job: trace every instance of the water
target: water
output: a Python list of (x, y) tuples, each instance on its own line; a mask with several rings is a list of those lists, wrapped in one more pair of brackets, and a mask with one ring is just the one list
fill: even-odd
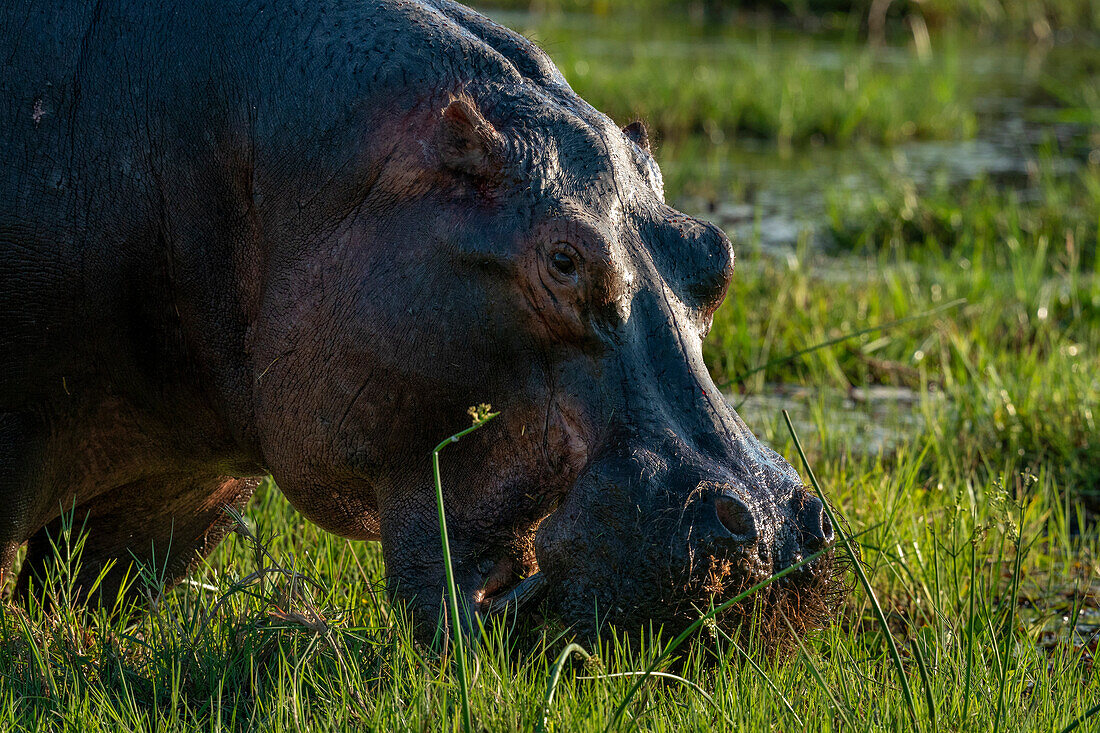
[[(1031, 602), (1025, 603), (1025, 610), (1021, 615), (1024, 622), (1038, 623), (1041, 629), (1037, 635), (1036, 644), (1050, 655), (1053, 661), (1065, 655), (1072, 657), (1079, 653), (1083, 664), (1091, 669), (1100, 641), (1100, 609), (1096, 605), (1098, 601), (1094, 595), (1085, 594), (1080, 598), (1066, 597), (1041, 599), (1050, 604), (1046, 606)], [(1076, 622), (1073, 617), (1076, 610)]]
[[(885, 185), (908, 186), (918, 193), (931, 187), (960, 186), (981, 178), (996, 179), (1004, 186), (1018, 190), (1024, 198), (1037, 195), (1035, 183), (1041, 165), (1057, 176), (1077, 173), (1083, 164), (1074, 157), (1042, 151), (1043, 144), (1034, 144), (1034, 129), (1019, 119), (1006, 122), (997, 135), (981, 136), (975, 140), (910, 142), (890, 148), (863, 146), (847, 150), (825, 149), (800, 152), (798, 161), (783, 160), (773, 153), (744, 151), (726, 155), (718, 166), (729, 178), (728, 188), (740, 189), (743, 195), (720, 201), (713, 197), (685, 195), (677, 204), (691, 214), (713, 220), (738, 241), (758, 243), (762, 249), (775, 252), (789, 251), (805, 236), (821, 248), (832, 243), (826, 235), (829, 197), (853, 201), (877, 192)], [(680, 164), (673, 161), (663, 163), (666, 170)]]
[[(922, 434), (925, 426), (924, 415), (920, 408), (921, 399), (940, 399), (939, 394), (923, 395), (908, 388), (876, 385), (843, 391), (786, 384), (770, 384), (763, 391), (746, 395), (727, 394), (727, 400), (757, 434), (771, 437), (787, 435), (785, 425), (781, 426), (781, 412), (786, 409), (801, 439), (811, 444), (822, 442), (839, 442), (847, 452), (871, 455), (887, 455), (902, 446), (911, 444), (913, 437)], [(827, 423), (825, 435), (820, 434)]]
[[(830, 197), (851, 204), (889, 187), (908, 188), (919, 194), (934, 187), (942, 189), (962, 186), (980, 179), (995, 180), (1000, 186), (1016, 190), (1023, 199), (1036, 196), (1040, 167), (1049, 175), (1066, 176), (1078, 172), (1085, 163), (1082, 158), (1059, 151), (1075, 149), (1086, 128), (1079, 125), (1038, 125), (1018, 116), (990, 116), (975, 139), (910, 142), (888, 148), (868, 145), (845, 148), (813, 148), (783, 155), (765, 145), (709, 146), (704, 140), (684, 147), (697, 157), (709, 158), (707, 166), (721, 182), (717, 188), (738, 193), (725, 199), (688, 193), (677, 202), (685, 211), (714, 221), (742, 244), (752, 242), (765, 250), (779, 253), (793, 249), (804, 236), (821, 248), (832, 244), (827, 234)], [(680, 165), (698, 166), (698, 162), (672, 160), (661, 161), (667, 175), (677, 176)], [(1013, 114), (1026, 111), (1018, 105), (1013, 108)]]

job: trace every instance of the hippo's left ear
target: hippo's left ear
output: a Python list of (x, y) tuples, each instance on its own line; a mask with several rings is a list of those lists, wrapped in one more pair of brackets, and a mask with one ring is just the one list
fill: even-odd
[(636, 144), (647, 153), (651, 153), (650, 141), (647, 129), (642, 122), (635, 120), (621, 129), (625, 136)]
[(456, 97), (444, 108), (436, 142), (438, 153), (444, 166), (453, 170), (482, 178), (496, 178), (503, 168), (504, 139), (488, 120), (480, 113), (468, 97)]

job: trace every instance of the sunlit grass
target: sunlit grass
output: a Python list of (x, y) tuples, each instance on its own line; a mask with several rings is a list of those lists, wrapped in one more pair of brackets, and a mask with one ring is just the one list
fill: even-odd
[[(1051, 467), (1063, 487), (1094, 502), (1100, 477), (1096, 408), (1100, 403), (1100, 358), (1094, 345), (1100, 342), (1100, 263), (1096, 223), (1100, 205), (1091, 181), (1092, 172), (1064, 183), (1051, 181), (1040, 186), (1038, 198), (1025, 204), (990, 187), (892, 200), (876, 213), (845, 215), (863, 223), (855, 254), (839, 260), (805, 250), (777, 258), (751, 254), (742, 258), (727, 300), (717, 314), (706, 354), (718, 381), (734, 380), (744, 390), (766, 390), (768, 382), (798, 382), (841, 389), (870, 384), (894, 384), (937, 395), (920, 403), (940, 478), (964, 479), (976, 471), (984, 479), (1012, 469)], [(922, 314), (959, 298), (967, 302), (930, 320), (872, 333), (761, 372), (754, 368), (786, 354), (875, 325)], [(1065, 187), (1085, 193), (1067, 201)]]
[[(260, 519), (257, 537), (266, 542), (271, 559), (254, 551), (252, 540), (236, 535), (214, 556), (211, 569), (195, 577), (211, 590), (189, 585), (171, 593), (129, 627), (103, 616), (82, 617), (64, 607), (55, 615), (5, 608), (0, 618), (0, 719), (21, 730), (38, 730), (73, 720), (86, 730), (184, 730), (201, 729), (322, 730), (345, 725), (419, 731), (458, 723), (456, 675), (429, 649), (415, 645), (395, 609), (371, 593), (382, 574), (377, 547), (342, 541), (301, 522), (269, 484), (249, 514)], [(957, 730), (988, 731), (1004, 689), (1003, 730), (1056, 729), (1083, 714), (1100, 693), (1087, 647), (1039, 645), (1041, 632), (1055, 627), (1070, 640), (1067, 617), (1094, 594), (1096, 539), (1072, 536), (1060, 516), (1064, 498), (1051, 475), (939, 487), (921, 479), (919, 465), (929, 456), (904, 450), (894, 457), (822, 462), (816, 468), (836, 507), (845, 510), (911, 685), (922, 690), (916, 659), (918, 649), (928, 668), (928, 692), (941, 723)], [(909, 730), (911, 717), (866, 594), (854, 595), (838, 625), (804, 639), (804, 653), (778, 660), (718, 636), (706, 665), (697, 650), (675, 669), (675, 676), (701, 687), (706, 697), (671, 679), (654, 678), (641, 684), (616, 727), (700, 731), (731, 722), (746, 729), (789, 728), (797, 719), (808, 730), (831, 730), (840, 716), (867, 730)], [(654, 664), (665, 645), (658, 639), (629, 643), (611, 636), (584, 666), (563, 665), (551, 705), (544, 704), (562, 642), (552, 632), (519, 641), (497, 626), (481, 644), (469, 683), (473, 725), (492, 730), (533, 730), (546, 715), (546, 730), (603, 730), (637, 682), (636, 673)], [(243, 588), (235, 581), (280, 563), (267, 585)], [(1030, 599), (1013, 624), (1012, 589), (1018, 585), (1018, 597)], [(927, 707), (917, 704), (918, 724), (928, 728)]]

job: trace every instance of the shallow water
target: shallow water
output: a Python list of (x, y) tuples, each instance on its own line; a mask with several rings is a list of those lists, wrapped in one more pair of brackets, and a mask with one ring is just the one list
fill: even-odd
[[(785, 384), (771, 384), (760, 392), (746, 395), (730, 394), (726, 398), (753, 431), (762, 436), (773, 436), (782, 441), (787, 432), (781, 416), (785, 409), (802, 441), (810, 445), (839, 442), (847, 452), (874, 456), (889, 454), (904, 445), (908, 445), (923, 432), (925, 421), (920, 405), (922, 394), (908, 388), (887, 386), (870, 386), (843, 391), (829, 388), (814, 388)], [(923, 395), (926, 399), (940, 399), (939, 395)]]
[[(1082, 131), (1045, 128), (1046, 138), (1032, 125), (1019, 118), (1002, 120), (996, 129), (969, 140), (909, 142), (889, 148), (865, 146), (844, 149), (826, 148), (801, 151), (786, 159), (772, 150), (722, 149), (698, 153), (702, 156), (722, 156), (707, 166), (726, 179), (720, 187), (740, 191), (741, 195), (719, 200), (715, 197), (686, 194), (677, 203), (688, 212), (713, 220), (741, 243), (752, 242), (769, 251), (790, 251), (804, 236), (819, 247), (832, 244), (826, 235), (830, 196), (851, 203), (882, 190), (885, 185), (921, 191), (929, 188), (958, 186), (980, 179), (995, 179), (1003, 187), (1015, 189), (1025, 198), (1035, 192), (1040, 165), (1053, 175), (1070, 175), (1080, 170), (1084, 162), (1072, 156), (1051, 152), (1051, 140), (1069, 139), (1068, 143)], [(685, 163), (667, 159), (661, 162), (667, 176)]]

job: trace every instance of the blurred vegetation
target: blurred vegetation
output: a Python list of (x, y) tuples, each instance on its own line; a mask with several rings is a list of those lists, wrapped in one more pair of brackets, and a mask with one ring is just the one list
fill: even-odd
[(876, 51), (863, 45), (766, 28), (702, 33), (682, 24), (652, 29), (635, 17), (601, 18), (526, 16), (501, 18), (543, 46), (579, 94), (592, 104), (621, 122), (642, 118), (662, 143), (702, 135), (713, 144), (741, 138), (775, 140), (781, 147), (808, 144), (845, 144), (858, 140), (890, 144), (912, 139), (968, 138), (976, 132), (978, 117), (973, 102), (983, 88), (972, 76), (953, 44), (944, 43), (935, 54), (921, 60), (918, 52), (902, 48)]
[(681, 14), (701, 23), (734, 22), (762, 14), (768, 17), (798, 21), (810, 27), (854, 28), (873, 33), (881, 22), (883, 32), (909, 33), (916, 24), (934, 29), (953, 26), (980, 33), (1019, 34), (1042, 39), (1054, 32), (1069, 29), (1094, 31), (1100, 27), (1100, 5), (1092, 0), (478, 0), (475, 5), (538, 12), (584, 12), (599, 15), (635, 12)]
[(818, 51), (813, 44), (776, 44), (764, 36), (755, 45), (719, 51), (705, 42), (684, 50), (683, 58), (673, 66), (662, 55), (637, 52), (610, 63), (588, 60), (563, 48), (557, 51), (581, 95), (614, 116), (643, 119), (666, 140), (701, 133), (716, 141), (741, 137), (775, 139), (781, 146), (817, 142), (841, 144), (857, 139), (889, 144), (908, 139), (970, 137), (976, 129), (975, 116), (966, 99), (959, 68), (951, 57), (938, 57), (933, 63), (897, 68), (878, 62), (862, 49), (847, 49), (840, 63), (829, 65), (818, 64)]
[[(1003, 257), (994, 264), (1001, 269), (1010, 266), (1007, 253), (1021, 246), (1039, 256), (1050, 256), (1044, 264), (1047, 268), (1067, 256), (1091, 258), (1096, 251), (1098, 215), (1100, 211), (1100, 168), (1093, 165), (1074, 175), (1055, 175), (1047, 160), (1046, 170), (1036, 168), (1031, 188), (1003, 187), (989, 176), (961, 184), (917, 185), (909, 178), (886, 178), (873, 190), (827, 193), (828, 207), (826, 234), (834, 247), (832, 254), (883, 252), (900, 252), (919, 261), (926, 251), (941, 251), (948, 255), (977, 250), (1000, 251)], [(1062, 272), (1074, 263), (1064, 262)], [(1064, 243), (1067, 252), (1059, 251)]]
[(772, 24), (702, 28), (684, 22), (650, 23), (636, 13), (616, 13), (606, 16), (500, 12), (494, 16), (541, 44), (581, 96), (620, 122), (641, 118), (661, 145), (701, 139), (714, 146), (756, 140), (773, 142), (782, 150), (814, 145), (847, 145), (858, 142), (889, 146), (912, 140), (972, 138), (989, 112), (989, 100), (1020, 100), (1040, 122), (1094, 124), (1100, 117), (1100, 54), (1080, 51), (1093, 46), (1076, 42), (1053, 44), (1009, 40), (975, 46), (971, 33), (949, 29), (918, 42), (906, 36), (879, 47), (842, 34), (799, 32)]

